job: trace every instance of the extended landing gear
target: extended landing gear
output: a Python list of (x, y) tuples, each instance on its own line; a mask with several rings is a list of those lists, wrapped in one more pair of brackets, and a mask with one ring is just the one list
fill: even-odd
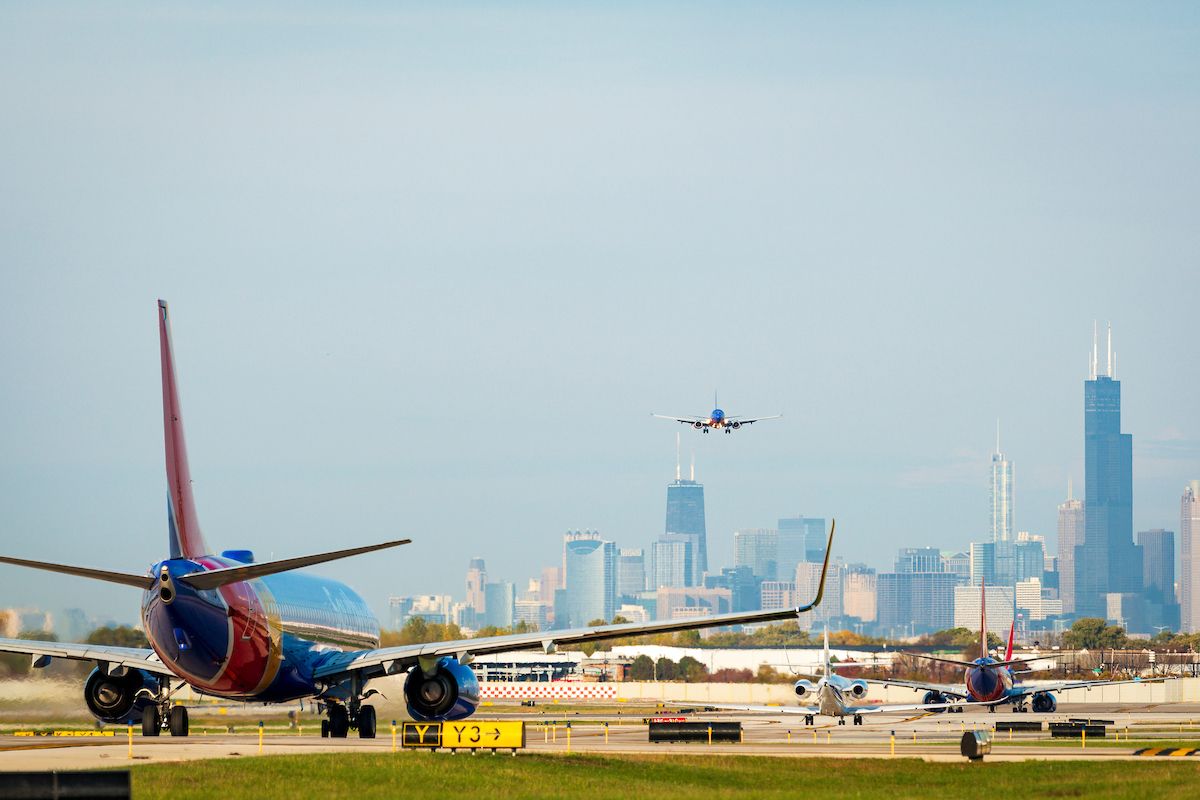
[(805, 715), (804, 720), (804, 724), (807, 726), (812, 726), (815, 722), (814, 715)]
[(839, 717), (838, 720), (838, 725), (841, 726), (845, 726), (846, 722), (846, 721), (845, 717)]
[(167, 729), (172, 737), (186, 737), (189, 733), (189, 721), (187, 708), (180, 706), (171, 706), (170, 701), (171, 690), (168, 679), (161, 679), (158, 693), (152, 704), (142, 710), (142, 736), (158, 737), (163, 729)]
[(853, 724), (856, 726), (863, 726), (863, 717), (859, 714), (855, 714), (853, 720)]
[(351, 729), (357, 729), (360, 738), (369, 739), (376, 738), (376, 711), (374, 707), (363, 705), (358, 701), (354, 701), (348, 706), (337, 703), (330, 703), (326, 705), (328, 719), (321, 721), (321, 736), (325, 738), (347, 738)]

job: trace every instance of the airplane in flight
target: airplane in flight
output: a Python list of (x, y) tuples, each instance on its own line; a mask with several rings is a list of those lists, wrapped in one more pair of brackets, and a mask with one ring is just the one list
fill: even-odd
[[(823, 672), (818, 676), (803, 677), (794, 684), (793, 691), (799, 699), (816, 705), (781, 706), (706, 704), (712, 708), (760, 713), (787, 714), (803, 714), (805, 725), (813, 725), (817, 714), (837, 718), (839, 725), (845, 725), (847, 716), (853, 718), (853, 725), (863, 725), (863, 715), (909, 712), (914, 711), (941, 711), (959, 704), (952, 701), (943, 700), (913, 704), (889, 705), (859, 705), (854, 702), (867, 696), (868, 682), (861, 679), (853, 679), (837, 674), (837, 668), (863, 667), (860, 663), (834, 663), (831, 658), (828, 629), (824, 631)], [(810, 678), (816, 678), (815, 684)]]
[(782, 414), (764, 417), (750, 418), (745, 418), (738, 416), (728, 416), (719, 406), (716, 395), (714, 393), (714, 409), (706, 416), (672, 416), (656, 414), (652, 414), (653, 417), (671, 420), (686, 424), (706, 434), (713, 430), (722, 430), (728, 434), (744, 425), (750, 425), (756, 422), (781, 418)]
[(322, 735), (342, 739), (354, 728), (361, 739), (376, 737), (376, 709), (362, 702), (376, 692), (367, 688), (369, 681), (380, 676), (406, 674), (403, 689), (409, 715), (419, 721), (459, 720), (472, 715), (480, 701), (479, 687), (470, 663), (478, 655), (525, 650), (555, 651), (557, 645), (584, 643), (620, 637), (791, 619), (821, 603), (835, 525), (831, 525), (822, 575), (814, 600), (796, 608), (731, 613), (700, 618), (605, 625), (592, 628), (545, 631), (379, 648), (380, 626), (366, 602), (346, 584), (297, 571), (301, 568), (410, 543), (405, 539), (293, 558), (258, 562), (248, 550), (225, 550), (216, 556), (206, 543), (199, 525), (186, 451), (167, 303), (159, 300), (158, 311), (168, 503), (167, 508), (168, 556), (143, 573), (111, 571), (4, 556), (0, 562), (104, 581), (142, 589), (141, 618), (150, 649), (0, 638), (0, 651), (30, 655), (35, 669), (47, 666), (55, 657), (96, 663), (82, 689), (90, 713), (105, 723), (141, 724), (143, 735), (188, 735), (187, 707), (172, 704), (172, 696), (185, 684), (199, 694), (251, 702), (278, 703), (313, 697), (323, 710)]
[[(913, 657), (965, 667), (964, 683), (962, 687), (956, 686), (899, 680), (871, 680), (872, 683), (900, 686), (926, 691), (923, 702), (940, 704), (951, 698), (970, 704), (986, 704), (992, 712), (999, 704), (1011, 704), (1014, 712), (1052, 713), (1058, 708), (1054, 693), (1072, 689), (1145, 682), (1158, 682), (1161, 678), (1122, 680), (1108, 680), (1041, 682), (1025, 685), (1018, 683), (1013, 667), (1026, 666), (1032, 662), (1054, 659), (1056, 654), (1049, 654), (1013, 659), (1015, 616), (1010, 630), (1004, 658), (998, 661), (989, 654), (987, 644), (986, 611), (986, 598), (981, 584), (981, 652), (979, 657), (970, 661), (913, 653), (904, 654)], [(961, 702), (951, 710), (961, 711), (965, 703)]]

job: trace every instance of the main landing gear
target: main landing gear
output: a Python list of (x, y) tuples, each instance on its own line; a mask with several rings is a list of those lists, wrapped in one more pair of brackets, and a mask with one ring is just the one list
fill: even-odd
[(321, 721), (321, 737), (326, 738), (347, 738), (351, 729), (357, 729), (359, 738), (368, 739), (376, 739), (376, 711), (373, 706), (363, 705), (356, 699), (347, 704), (332, 701), (325, 703), (327, 718)]
[(804, 719), (804, 723), (806, 726), (810, 726), (814, 725), (815, 721), (815, 715), (805, 715)]
[(853, 718), (853, 724), (856, 726), (863, 726), (863, 717), (859, 714), (855, 714)]
[(168, 730), (171, 736), (186, 737), (189, 733), (189, 721), (187, 708), (178, 705), (172, 706), (170, 702), (171, 689), (168, 678), (161, 678), (159, 684), (159, 690), (151, 705), (144, 708), (142, 712), (142, 736), (159, 736), (163, 729)]

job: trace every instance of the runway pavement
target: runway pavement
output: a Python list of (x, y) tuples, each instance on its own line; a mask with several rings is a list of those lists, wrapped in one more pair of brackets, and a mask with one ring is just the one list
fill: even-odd
[[(527, 715), (527, 753), (659, 754), (670, 753), (855, 758), (919, 758), (930, 761), (963, 761), (958, 745), (964, 730), (990, 730), (997, 721), (1060, 721), (1083, 717), (1113, 721), (1104, 740), (1052, 740), (1048, 732), (995, 732), (989, 761), (1037, 759), (1059, 760), (1140, 758), (1134, 752), (1158, 742), (1192, 741), (1200, 748), (1200, 709), (1098, 707), (1090, 705), (1050, 715), (989, 713), (973, 710), (963, 714), (866, 717), (864, 726), (841, 725), (822, 717), (814, 727), (803, 726), (803, 717), (779, 714), (759, 715), (724, 713), (689, 715), (691, 720), (743, 721), (743, 742), (726, 744), (688, 743), (649, 743), (646, 725), (624, 716), (620, 724), (606, 716), (565, 715), (560, 719), (547, 719), (548, 715)], [(0, 737), (0, 771), (79, 769), (227, 757), (257, 757), (260, 753), (257, 733), (145, 738), (135, 733), (131, 752), (125, 728), (112, 738)], [(326, 740), (313, 735), (270, 734), (263, 737), (261, 755), (337, 752), (393, 752), (390, 726), (381, 723), (377, 740)], [(455, 754), (397, 750), (397, 757), (472, 757), (466, 750)], [(517, 716), (480, 714), (481, 719)]]

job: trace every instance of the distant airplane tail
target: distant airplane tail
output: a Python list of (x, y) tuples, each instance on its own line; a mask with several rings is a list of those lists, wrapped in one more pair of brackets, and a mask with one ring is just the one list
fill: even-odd
[(981, 657), (986, 658), (988, 655), (988, 645), (986, 621), (986, 583), (985, 579), (981, 579)]
[(193, 494), (181, 413), (167, 302), (161, 298), (158, 303), (163, 403), (165, 456), (168, 485), (168, 520), (169, 552), (172, 559), (186, 558), (191, 559), (211, 553), (204, 540), (198, 520)]
[(1004, 661), (1011, 661), (1014, 648), (1015, 632), (1015, 624), (1017, 616), (1016, 610), (1015, 589), (1014, 589), (1013, 617), (1007, 644), (1007, 646)]

